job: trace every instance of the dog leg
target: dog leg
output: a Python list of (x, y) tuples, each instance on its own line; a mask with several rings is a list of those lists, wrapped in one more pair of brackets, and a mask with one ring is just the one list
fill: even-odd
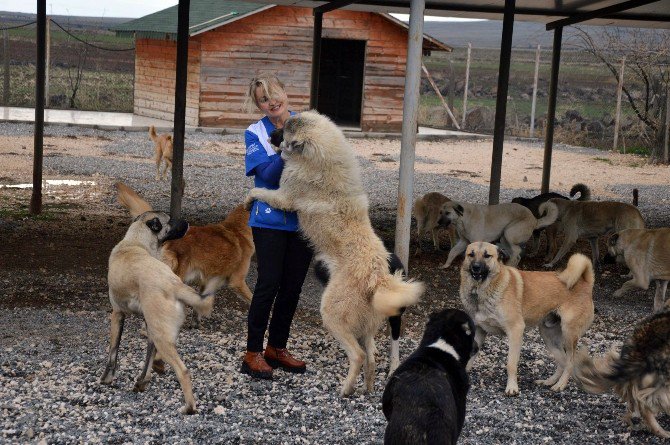
[(434, 247), (435, 252), (441, 252), (439, 241), (438, 233), (438, 229), (434, 227), (434, 228), (431, 229), (432, 238)]
[(463, 239), (459, 239), (456, 245), (455, 245), (450, 249), (447, 260), (443, 265), (439, 266), (440, 268), (445, 269), (449, 267), (456, 257), (465, 251), (467, 247), (467, 242)]
[(111, 332), (109, 356), (106, 367), (100, 381), (101, 384), (109, 385), (112, 383), (117, 367), (117, 360), (118, 350), (124, 326), (125, 315), (121, 312), (113, 310), (111, 317)]
[(540, 248), (540, 233), (537, 232), (539, 231), (534, 231), (531, 239), (533, 240), (533, 252), (532, 252), (526, 255), (530, 258), (533, 258), (537, 256), (539, 252)]
[(242, 272), (238, 274), (231, 275), (230, 280), (228, 284), (229, 288), (235, 292), (235, 294), (246, 302), (250, 303), (253, 295), (247, 284), (245, 279), (248, 271), (248, 268)]
[(418, 255), (423, 252), (422, 251), (421, 241), (422, 241), (424, 230), (423, 223), (423, 219), (419, 218), (416, 218), (417, 224), (417, 248), (414, 255)]
[(346, 353), (349, 361), (349, 368), (347, 376), (343, 382), (340, 394), (342, 396), (348, 396), (354, 393), (357, 378), (366, 357), (365, 350), (364, 352), (354, 335), (349, 332), (345, 329), (341, 328), (339, 323), (329, 323), (324, 317), (324, 324), (335, 338), (339, 341)]
[(508, 338), (508, 348), (509, 346), (507, 361), (507, 383), (505, 393), (508, 396), (515, 396), (519, 394), (517, 375), (518, 366), (523, 338), (524, 328), (525, 327), (523, 322), (518, 322), (509, 327), (507, 334)]
[(539, 332), (550, 354), (554, 360), (556, 366), (556, 370), (549, 378), (542, 380), (536, 380), (535, 383), (541, 385), (548, 386), (552, 386), (556, 384), (564, 373), (566, 354), (561, 350), (563, 341), (560, 323), (551, 326), (547, 326), (544, 320), (539, 323)]
[(167, 158), (163, 158), (165, 162), (165, 164), (162, 176), (163, 176), (163, 179), (167, 179), (167, 174), (169, 168), (171, 172), (172, 165), (172, 161), (171, 160)]
[[(188, 370), (178, 355), (174, 341), (163, 336), (159, 335), (155, 342), (155, 346), (162, 359), (174, 369), (178, 380), (184, 395), (185, 405), (180, 409), (180, 413), (185, 414), (194, 414), (196, 411), (195, 400), (193, 396), (191, 378)], [(154, 332), (161, 332), (159, 330)]]
[(151, 370), (153, 365), (153, 361), (156, 353), (156, 350), (153, 342), (149, 339), (147, 343), (147, 348), (145, 362), (143, 369), (140, 375), (137, 380), (133, 389), (134, 392), (143, 392), (146, 388), (146, 386), (149, 382), (151, 378)]
[(518, 245), (514, 244), (508, 242), (507, 244), (509, 245), (510, 251), (510, 259), (508, 265), (512, 267), (516, 267), (518, 264), (520, 260), (522, 248)]
[(568, 237), (567, 234), (561, 247), (552, 261), (543, 265), (543, 267), (548, 268), (552, 268), (565, 256), (575, 243), (577, 239), (576, 237)]
[(155, 180), (160, 180), (160, 169), (162, 158), (160, 147), (156, 146), (154, 159), (156, 166), (156, 173)]
[(367, 393), (371, 393), (374, 389), (374, 385), (376, 365), (375, 355), (376, 353), (376, 348), (373, 334), (364, 339), (364, 345), (366, 356), (364, 366), (364, 382), (365, 388)]
[[(638, 288), (645, 290), (647, 290), (649, 286), (649, 281), (648, 277), (634, 275), (633, 279), (627, 281), (623, 283), (621, 287), (613, 293), (613, 297), (621, 297), (627, 292), (633, 289)], [(655, 308), (656, 306), (656, 300), (655, 302)]]
[(487, 335), (487, 332), (483, 329), (477, 325), (475, 332), (475, 338), (474, 340), (478, 347), (478, 351), (471, 356), (466, 366), (466, 372), (470, 372), (474, 365), (475, 358), (478, 356), (482, 349)]
[(290, 211), (294, 211), (296, 210), (293, 204), (293, 200), (287, 194), (280, 190), (271, 190), (263, 188), (252, 188), (247, 196), (245, 203), (249, 201), (258, 200), (264, 201), (271, 206), (277, 209)]
[(670, 432), (666, 431), (658, 422), (653, 412), (647, 409), (641, 409), (640, 412), (643, 421), (651, 431), (655, 435), (662, 438), (670, 438)]
[(394, 317), (389, 317), (388, 321), (390, 326), (391, 335), (390, 348), (390, 364), (388, 374), (389, 378), (399, 365), (399, 341), (401, 326), (401, 316), (392, 316)]
[(601, 266), (599, 257), (599, 253), (598, 238), (596, 237), (594, 238), (589, 238), (589, 242), (591, 246), (592, 252), (592, 260), (594, 268), (597, 272), (601, 272)]
[(658, 312), (664, 308), (665, 302), (665, 298), (668, 285), (668, 280), (656, 280), (656, 288), (654, 302), (654, 312)]

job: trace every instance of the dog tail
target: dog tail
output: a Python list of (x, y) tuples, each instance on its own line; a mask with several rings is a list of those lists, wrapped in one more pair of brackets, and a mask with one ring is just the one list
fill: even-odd
[(539, 214), (543, 216), (537, 220), (536, 227), (534, 228), (539, 229), (548, 226), (552, 224), (556, 221), (559, 212), (556, 204), (550, 201), (546, 201), (539, 206)]
[(570, 193), (570, 197), (573, 198), (577, 193), (581, 193), (577, 201), (589, 201), (591, 197), (591, 192), (588, 186), (582, 183), (577, 183), (571, 188)]
[(417, 303), (424, 291), (424, 287), (423, 283), (411, 280), (407, 281), (403, 280), (401, 271), (396, 271), (385, 284), (377, 288), (372, 297), (372, 305), (375, 311), (388, 317), (400, 315), (403, 308)]
[(155, 141), (155, 140), (157, 137), (157, 135), (156, 130), (154, 125), (151, 125), (149, 128), (149, 134), (151, 139)]
[(576, 381), (581, 388), (590, 393), (601, 394), (613, 388), (618, 383), (614, 377), (616, 364), (619, 359), (619, 353), (614, 350), (611, 350), (603, 356), (595, 360), (583, 350), (579, 350), (575, 357), (573, 372)]
[(198, 315), (207, 317), (211, 314), (213, 307), (214, 299), (214, 295), (211, 294), (207, 295), (200, 295), (187, 285), (182, 283), (179, 287), (176, 293), (176, 298), (185, 304), (192, 307)]
[(115, 186), (118, 192), (118, 199), (119, 203), (130, 211), (132, 217), (134, 218), (145, 212), (152, 210), (152, 207), (133, 190), (121, 182), (117, 182)]
[(589, 285), (593, 286), (594, 280), (594, 274), (592, 262), (589, 258), (582, 254), (577, 253), (572, 255), (568, 261), (567, 267), (558, 275), (558, 279), (565, 284), (568, 289), (570, 289), (577, 283), (580, 278), (587, 282)]

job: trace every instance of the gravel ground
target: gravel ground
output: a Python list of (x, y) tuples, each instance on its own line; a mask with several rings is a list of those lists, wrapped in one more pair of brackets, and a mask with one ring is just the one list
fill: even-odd
[[(338, 396), (339, 383), (346, 371), (346, 357), (335, 341), (322, 327), (318, 311), (320, 288), (311, 275), (306, 280), (289, 347), (308, 363), (308, 372), (301, 377), (278, 371), (273, 382), (255, 381), (238, 372), (245, 340), (246, 306), (227, 291), (220, 291), (213, 316), (199, 329), (192, 329), (188, 318), (180, 335), (179, 352), (192, 374), (199, 414), (185, 417), (177, 413), (183, 397), (173, 372), (154, 377), (146, 392), (138, 394), (131, 391), (143, 359), (144, 341), (139, 317), (131, 317), (126, 323), (116, 383), (110, 388), (97, 384), (106, 360), (110, 308), (106, 293), (106, 262), (111, 247), (119, 240), (128, 224), (128, 215), (116, 204), (111, 184), (123, 179), (158, 208), (169, 207), (169, 185), (153, 180), (152, 145), (145, 133), (111, 132), (49, 125), (45, 137), (45, 177), (95, 180), (95, 187), (45, 189), (45, 218), (25, 218), (20, 215), (31, 191), (0, 189), (0, 380), (0, 442), (7, 443), (163, 443), (380, 444), (385, 426), (380, 401), (387, 369), (388, 342), (383, 329), (378, 336), (378, 373), (374, 392), (343, 399)], [(473, 371), (462, 444), (615, 443), (662, 443), (644, 430), (628, 430), (620, 420), (625, 408), (613, 395), (587, 395), (572, 384), (559, 395), (532, 383), (553, 373), (553, 366), (535, 329), (526, 335), (519, 371), (520, 397), (504, 397), (506, 340), (489, 337)], [(243, 148), (240, 135), (192, 134), (186, 137), (184, 216), (199, 224), (217, 221), (244, 197), (252, 182), (243, 178)], [(622, 282), (619, 269), (607, 269), (595, 286), (596, 318), (581, 344), (597, 354), (620, 344), (638, 320), (650, 313), (653, 289), (614, 299), (611, 294)], [(389, 246), (393, 242), (398, 140), (351, 140), (358, 150), (371, 152), (360, 159), (371, 202), (371, 214), (375, 228)], [(407, 356), (417, 344), (428, 313), (443, 307), (459, 307), (457, 269), (444, 272), (436, 268), (446, 254), (430, 252), (411, 259), (411, 275), (425, 282), (428, 290), (421, 303), (407, 312), (400, 356)], [(486, 202), (488, 186), (467, 174), (443, 174), (417, 171), (415, 196), (434, 190), (471, 202)], [(639, 168), (642, 212), (651, 227), (670, 226), (668, 181), (652, 184), (644, 176), (646, 168)], [(31, 151), (12, 144), (0, 148), (0, 161), (17, 166), (8, 177), (0, 171), (0, 184), (30, 181)], [(457, 142), (420, 142), (416, 162), (436, 166), (432, 153), (459, 147)], [(33, 133), (30, 125), (0, 124), (1, 141), (24, 140)], [(613, 180), (602, 189), (628, 202), (634, 179), (621, 184)], [(536, 192), (524, 187), (503, 185), (501, 201)], [(560, 152), (585, 155), (585, 159), (609, 156), (596, 150), (558, 146)], [(533, 154), (542, 149), (539, 143), (517, 142), (514, 146)], [(524, 260), (523, 268), (538, 269), (540, 261)], [(247, 282), (255, 283), (255, 268), (253, 264)], [(668, 416), (660, 416), (660, 423), (670, 428)], [(608, 177), (619, 179), (613, 165)], [(577, 248), (588, 253), (588, 245), (581, 242)], [(560, 179), (562, 165), (553, 175)], [(481, 141), (484, 151), (491, 141)]]

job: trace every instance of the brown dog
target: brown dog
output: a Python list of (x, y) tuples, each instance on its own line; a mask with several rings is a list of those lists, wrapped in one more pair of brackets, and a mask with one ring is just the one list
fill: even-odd
[(467, 246), (465, 259), (461, 268), (460, 297), (466, 311), (475, 321), (477, 327), (475, 338), (479, 347), (483, 346), (487, 333), (507, 336), (509, 345), (507, 364), (507, 384), (505, 393), (510, 396), (518, 394), (517, 369), (525, 327), (538, 326), (541, 335), (556, 364), (556, 371), (550, 378), (535, 383), (551, 386), (553, 391), (560, 391), (565, 388), (572, 373), (577, 342), (592, 323), (594, 315), (592, 292), (594, 277), (591, 261), (582, 254), (574, 254), (570, 259), (567, 267), (562, 273), (523, 271), (503, 264), (500, 251), (495, 245), (484, 242), (476, 242)]
[[(421, 241), (425, 233), (429, 231), (431, 232), (434, 247), (435, 251), (440, 251), (438, 233), (440, 214), (440, 210), (443, 205), (451, 199), (437, 192), (429, 192), (416, 200), (413, 207), (412, 211), (417, 223), (417, 247), (415, 255), (422, 252)], [(455, 226), (450, 224), (446, 227), (450, 241), (450, 246), (454, 245), (456, 241), (456, 231)]]
[(112, 384), (117, 366), (117, 357), (125, 316), (133, 313), (143, 315), (146, 323), (148, 341), (145, 365), (135, 385), (134, 391), (143, 391), (149, 381), (153, 361), (157, 354), (174, 369), (184, 395), (185, 405), (180, 411), (185, 414), (195, 413), (195, 404), (189, 372), (177, 353), (176, 344), (178, 334), (184, 319), (184, 304), (191, 306), (201, 315), (207, 316), (212, 312), (213, 296), (201, 296), (188, 286), (163, 263), (157, 259), (161, 245), (165, 241), (183, 236), (189, 228), (184, 220), (174, 221), (164, 212), (146, 211), (135, 217), (124, 238), (115, 246), (110, 255), (108, 277), (110, 302), (112, 306), (110, 347), (108, 362), (100, 382), (107, 385)]
[[(225, 284), (246, 302), (251, 302), (252, 294), (245, 281), (250, 265), (251, 258), (255, 250), (251, 229), (248, 225), (249, 212), (239, 205), (221, 222), (204, 226), (191, 226), (187, 234), (181, 239), (166, 242), (161, 248), (161, 258), (184, 282), (196, 284), (203, 295), (214, 294)], [(119, 202), (128, 209), (133, 216), (151, 209), (151, 206), (129, 187), (120, 182), (116, 184)]]
[(658, 229), (626, 229), (613, 234), (608, 240), (608, 253), (604, 260), (614, 259), (627, 265), (633, 278), (626, 282), (614, 293), (614, 297), (619, 297), (633, 288), (648, 289), (651, 280), (656, 280), (656, 290), (654, 302), (654, 311), (660, 311), (664, 306), (666, 290), (670, 279), (670, 228), (662, 228)]
[(558, 216), (556, 223), (558, 230), (564, 234), (564, 239), (563, 243), (553, 259), (543, 267), (551, 268), (555, 266), (576, 242), (580, 238), (587, 238), (591, 245), (593, 262), (595, 267), (599, 267), (599, 257), (598, 238), (609, 233), (631, 228), (645, 228), (645, 223), (638, 209), (633, 205), (621, 202), (607, 201), (576, 201), (560, 199), (549, 199), (558, 207)]
[[(156, 165), (156, 180), (167, 178), (167, 169), (172, 167), (173, 145), (172, 135), (168, 134), (157, 135), (154, 125), (149, 127), (149, 134), (155, 146), (155, 154), (154, 158)], [(162, 174), (160, 174), (160, 167), (163, 160), (165, 164)]]

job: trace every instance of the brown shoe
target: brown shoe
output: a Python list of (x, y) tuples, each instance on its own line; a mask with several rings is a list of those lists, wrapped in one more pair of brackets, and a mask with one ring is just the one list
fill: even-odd
[(306, 362), (295, 359), (285, 348), (275, 348), (269, 345), (268, 345), (265, 351), (264, 356), (267, 363), (274, 368), (281, 368), (287, 372), (298, 373), (304, 373), (306, 369)]
[(251, 377), (271, 380), (273, 375), (273, 369), (266, 361), (263, 357), (262, 353), (258, 352), (254, 352), (246, 351), (240, 370), (242, 373), (250, 375)]

